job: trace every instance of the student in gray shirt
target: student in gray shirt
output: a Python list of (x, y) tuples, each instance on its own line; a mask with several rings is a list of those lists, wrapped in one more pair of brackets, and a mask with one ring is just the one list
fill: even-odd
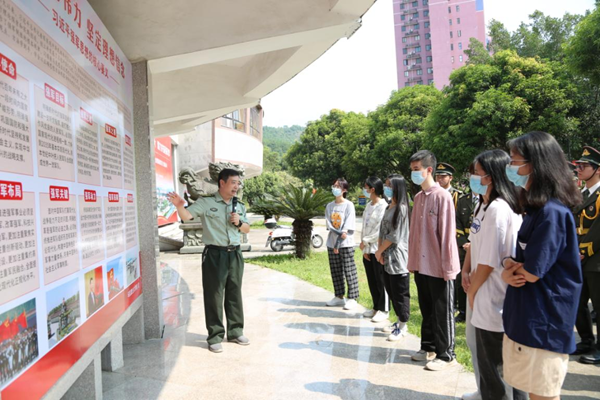
[(390, 175), (386, 181), (386, 187), (392, 190), (391, 203), (385, 213), (381, 224), (379, 238), (378, 249), (375, 256), (380, 263), (384, 265), (384, 282), (386, 291), (391, 298), (391, 302), (398, 317), (398, 321), (382, 330), (391, 334), (387, 337), (389, 341), (397, 341), (407, 333), (407, 323), (410, 313), (410, 275), (407, 267), (408, 253), (409, 219), (409, 209), (406, 180), (400, 175)]

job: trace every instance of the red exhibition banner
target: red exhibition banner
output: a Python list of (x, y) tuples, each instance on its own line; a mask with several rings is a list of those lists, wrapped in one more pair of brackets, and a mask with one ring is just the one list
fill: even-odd
[(174, 191), (173, 176), (172, 154), (171, 137), (154, 138), (155, 152), (155, 170), (156, 178), (158, 227), (178, 221), (178, 215), (176, 209), (168, 200), (166, 196), (167, 193)]
[(133, 131), (133, 99), (131, 65), (87, 0), (0, 0), (0, 89), (0, 262), (0, 390), (2, 399), (37, 399), (42, 397), (119, 318), (141, 293)]

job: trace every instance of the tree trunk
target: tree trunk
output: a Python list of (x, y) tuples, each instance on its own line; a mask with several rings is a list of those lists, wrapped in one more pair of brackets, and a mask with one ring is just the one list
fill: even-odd
[(301, 259), (305, 259), (309, 255), (311, 250), (312, 230), (313, 222), (310, 220), (295, 220), (292, 224), (293, 228), (293, 232), (295, 236), (295, 241), (296, 257)]

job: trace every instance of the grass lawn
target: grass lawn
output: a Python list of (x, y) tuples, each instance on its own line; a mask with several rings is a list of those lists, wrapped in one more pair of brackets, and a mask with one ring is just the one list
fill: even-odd
[[(271, 255), (251, 259), (247, 262), (293, 275), (303, 280), (330, 291), (333, 293), (333, 285), (331, 280), (327, 252), (321, 252), (317, 253), (313, 252), (310, 257), (305, 260), (296, 259), (294, 255)], [(471, 355), (466, 344), (465, 331), (465, 323), (456, 324), (455, 349), (458, 362), (465, 366), (467, 370), (472, 371)], [(357, 266), (360, 298), (358, 302), (368, 309), (372, 307), (372, 301), (369, 290), (366, 276), (362, 261), (362, 253), (357, 249), (355, 256)], [(416, 285), (411, 277), (411, 312), (408, 327), (410, 333), (420, 336), (421, 315), (418, 306)], [(393, 309), (390, 313), (390, 320), (395, 322), (396, 316)]]

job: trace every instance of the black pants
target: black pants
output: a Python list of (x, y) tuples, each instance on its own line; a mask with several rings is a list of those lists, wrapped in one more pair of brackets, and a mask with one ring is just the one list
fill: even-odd
[(466, 316), (466, 305), (467, 297), (466, 293), (463, 288), (461, 283), (462, 281), (462, 273), (459, 273), (455, 281), (455, 304), (456, 310)]
[(410, 312), (410, 273), (393, 275), (384, 271), (384, 280), (385, 288), (390, 297), (395, 312), (400, 322), (406, 322), (409, 320)]
[(369, 254), (370, 260), (367, 260), (363, 255), (363, 262), (371, 295), (373, 302), (373, 310), (389, 312), (389, 300), (384, 283), (384, 267), (376, 259), (374, 254)]
[(437, 357), (445, 361), (450, 361), (455, 359), (454, 345), (455, 345), (454, 312), (454, 280), (446, 281), (442, 278), (433, 277), (415, 272), (414, 277), (417, 288), (419, 305), (423, 319), (421, 326), (421, 349), (430, 352), (435, 352)]
[(526, 400), (529, 396), (524, 392), (513, 388), (506, 383), (503, 378), (503, 360), (502, 356), (503, 340), (504, 332), (493, 332), (477, 328), (475, 328), (476, 332), (477, 359), (480, 376), (480, 389), (482, 400)]
[(577, 331), (581, 338), (581, 342), (593, 345), (595, 342), (592, 321), (590, 314), (588, 303), (591, 298), (593, 308), (597, 311), (597, 316), (596, 320), (597, 326), (600, 321), (600, 272), (583, 271), (583, 283), (581, 295), (577, 313), (576, 324)]

